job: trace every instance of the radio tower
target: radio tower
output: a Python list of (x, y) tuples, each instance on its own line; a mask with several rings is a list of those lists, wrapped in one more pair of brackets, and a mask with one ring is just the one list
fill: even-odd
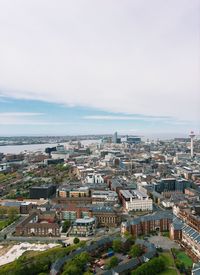
[(189, 136), (191, 139), (191, 158), (195, 157), (194, 156), (193, 146), (193, 142), (195, 137), (195, 135), (193, 131), (192, 130)]

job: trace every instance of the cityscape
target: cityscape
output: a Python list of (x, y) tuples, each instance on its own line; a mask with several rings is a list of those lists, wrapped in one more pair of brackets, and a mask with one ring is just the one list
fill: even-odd
[(0, 0), (0, 275), (200, 275), (200, 54), (200, 0), (105, 0), (39, 0)]
[[(158, 272), (170, 274), (198, 274), (200, 255), (200, 141), (193, 131), (185, 138), (175, 138), (171, 140), (145, 140), (138, 136), (121, 136), (116, 132), (112, 135), (101, 136), (75, 137), (70, 141), (69, 137), (50, 137), (51, 142), (69, 140), (53, 146), (46, 147), (42, 150), (26, 150), (19, 153), (7, 153), (0, 153), (0, 230), (1, 245), (0, 268), (0, 274), (14, 274), (23, 270), (31, 274), (71, 274), (72, 270), (76, 274), (124, 274), (142, 274), (149, 271), (155, 264)], [(13, 139), (6, 138), (7, 142), (12, 144)], [(26, 265), (26, 269), (22, 269), (21, 264)], [(2, 144), (1, 149), (8, 147)], [(30, 137), (30, 147), (33, 141)], [(24, 145), (11, 145), (15, 147)], [(35, 251), (32, 256), (31, 250)]]

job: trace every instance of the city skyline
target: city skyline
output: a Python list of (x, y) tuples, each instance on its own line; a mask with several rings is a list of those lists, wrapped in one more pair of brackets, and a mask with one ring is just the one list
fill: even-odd
[(54, 1), (22, 1), (18, 4), (14, 1), (0, 3), (0, 32), (1, 36), (0, 57), (0, 135), (53, 135), (110, 134), (116, 131), (120, 134), (167, 136), (187, 136), (192, 129), (199, 136), (200, 115), (199, 110), (200, 97), (199, 92), (200, 85), (199, 80), (200, 67), (199, 50), (199, 19), (200, 3), (196, 0), (192, 1), (187, 0), (163, 1), (158, 0), (146, 1), (108, 1), (104, 2), (90, 1), (60, 1), (58, 6)]

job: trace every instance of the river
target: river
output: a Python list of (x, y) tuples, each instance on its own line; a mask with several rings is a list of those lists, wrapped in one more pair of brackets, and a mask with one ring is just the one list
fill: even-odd
[[(44, 152), (45, 148), (50, 147), (54, 147), (58, 145), (59, 144), (51, 144), (47, 143), (45, 144), (36, 144), (18, 145), (12, 145), (0, 146), (0, 153), (9, 154), (18, 154), (25, 151), (31, 151), (33, 152), (40, 151)], [(99, 144), (100, 142), (100, 140), (83, 140), (82, 139), (81, 144), (86, 145), (91, 145), (89, 144), (95, 143)], [(66, 146), (70, 143), (67, 142), (65, 143), (58, 143), (65, 146)]]

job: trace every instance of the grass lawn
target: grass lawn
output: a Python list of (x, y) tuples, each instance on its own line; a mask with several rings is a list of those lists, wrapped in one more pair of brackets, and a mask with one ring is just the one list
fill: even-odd
[[(159, 273), (159, 275), (178, 275), (177, 271), (174, 269), (173, 268), (173, 267), (175, 268), (174, 260), (172, 254), (168, 252), (162, 252), (164, 253), (160, 253), (160, 257), (163, 258), (166, 264), (166, 268), (167, 266), (166, 270), (162, 271), (164, 272)], [(172, 268), (170, 268), (171, 266)]]
[(170, 238), (169, 237), (169, 232), (162, 232), (162, 236)]
[(18, 215), (17, 217), (11, 220), (8, 219), (8, 218), (0, 220), (0, 231), (4, 228), (11, 224), (12, 223), (20, 217)]
[(167, 266), (171, 266), (174, 267), (174, 262), (173, 258), (171, 254), (167, 252), (164, 252), (159, 255), (164, 259), (164, 260)]
[(161, 275), (177, 275), (177, 271), (173, 269), (167, 268), (169, 269), (167, 269), (164, 271), (158, 274)]
[(185, 253), (183, 251), (180, 251), (176, 252), (176, 255), (179, 260), (184, 263), (186, 267), (192, 267), (193, 262), (192, 261), (190, 257)]
[(0, 230), (1, 230), (8, 225), (8, 220), (0, 220)]

